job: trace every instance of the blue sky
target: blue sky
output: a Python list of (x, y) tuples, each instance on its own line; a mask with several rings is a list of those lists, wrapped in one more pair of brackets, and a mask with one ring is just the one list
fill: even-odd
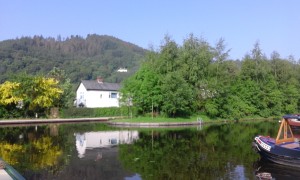
[(132, 43), (147, 49), (151, 46), (158, 50), (165, 35), (167, 34), (180, 45), (189, 34), (193, 33), (196, 37), (203, 38), (213, 46), (221, 38), (225, 39), (227, 49), (231, 49), (230, 53), (230, 57), (234, 59), (242, 59), (244, 55), (252, 50), (255, 42), (259, 41), (262, 51), (269, 57), (272, 52), (276, 51), (280, 54), (282, 58), (287, 58), (290, 54), (294, 56), (297, 61), (300, 57), (300, 0), (232, 0), (184, 0), (153, 0), (149, 1), (133, 0), (124, 1), (120, 0), (74, 0), (70, 1), (64, 0), (51, 0), (47, 1), (35, 0), (0, 0), (0, 41), (25, 36), (43, 35), (45, 37), (56, 37), (60, 35), (63, 37), (74, 35), (79, 35), (84, 37), (88, 34), (110, 35)]

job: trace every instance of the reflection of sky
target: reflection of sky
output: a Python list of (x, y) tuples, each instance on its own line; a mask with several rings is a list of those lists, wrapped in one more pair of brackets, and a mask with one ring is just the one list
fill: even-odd
[(238, 165), (234, 168), (233, 172), (231, 172), (230, 178), (233, 179), (243, 180), (246, 179), (245, 176), (246, 178), (245, 173), (245, 169), (242, 165)]
[(120, 144), (129, 144), (133, 142), (134, 140), (138, 139), (138, 131), (101, 131), (97, 132), (87, 132), (82, 134), (78, 133), (73, 134), (76, 138), (76, 148), (78, 152), (78, 156), (79, 158), (83, 158), (84, 157), (86, 153), (86, 149), (103, 148), (109, 148), (115, 145)]
[(141, 180), (142, 179), (140, 175), (138, 174), (136, 174), (130, 177), (125, 177), (125, 180)]

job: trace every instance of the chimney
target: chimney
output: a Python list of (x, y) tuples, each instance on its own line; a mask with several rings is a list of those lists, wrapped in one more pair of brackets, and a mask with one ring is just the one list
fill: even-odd
[(101, 84), (103, 83), (103, 78), (101, 77), (97, 77), (97, 82)]

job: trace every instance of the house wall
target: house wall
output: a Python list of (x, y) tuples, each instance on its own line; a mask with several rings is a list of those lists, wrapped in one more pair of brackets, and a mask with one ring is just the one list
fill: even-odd
[(80, 107), (78, 106), (82, 103), (84, 106), (85, 108), (86, 106), (86, 99), (87, 91), (85, 87), (84, 87), (82, 83), (81, 83), (78, 88), (76, 92), (76, 107)]
[[(86, 101), (86, 107), (92, 107), (90, 108), (101, 107), (119, 107), (119, 93), (116, 91), (89, 91), (87, 92)], [(111, 97), (112, 93), (117, 93), (117, 96), (114, 98)]]
[[(119, 107), (119, 92), (115, 91), (101, 91), (91, 90), (87, 91), (83, 85), (81, 83), (77, 91), (77, 107), (79, 107), (79, 104), (82, 103), (84, 104), (84, 107), (92, 108), (103, 107)], [(84, 97), (83, 99), (81, 98)]]

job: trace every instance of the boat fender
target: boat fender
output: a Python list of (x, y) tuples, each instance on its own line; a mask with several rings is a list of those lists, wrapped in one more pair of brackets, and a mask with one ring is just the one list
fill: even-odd
[(255, 142), (252, 142), (252, 147), (253, 149), (256, 153), (261, 150), (259, 148)]

